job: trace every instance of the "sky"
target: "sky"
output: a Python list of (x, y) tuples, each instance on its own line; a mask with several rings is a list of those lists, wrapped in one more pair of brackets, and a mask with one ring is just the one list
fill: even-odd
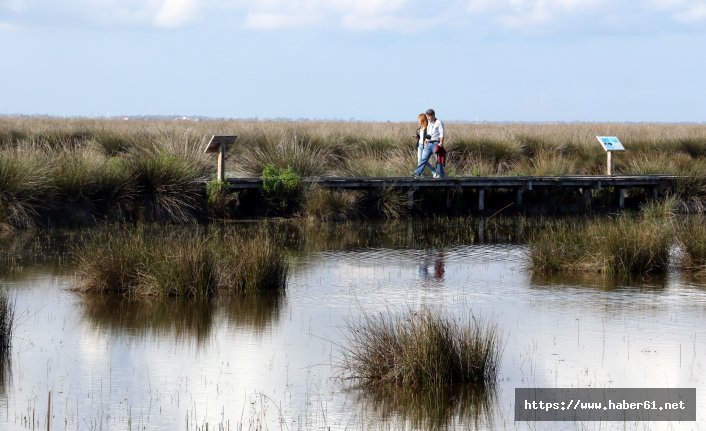
[(46, 115), (66, 117), (169, 116), (264, 119), (386, 121), (415, 121), (417, 114), (432, 106), (441, 120), (511, 122), (706, 122), (706, 0), (357, 0), (0, 0), (0, 115)]

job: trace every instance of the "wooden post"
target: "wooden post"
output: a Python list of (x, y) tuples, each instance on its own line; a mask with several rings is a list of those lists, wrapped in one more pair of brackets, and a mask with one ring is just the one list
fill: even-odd
[(214, 135), (204, 150), (205, 153), (217, 153), (216, 179), (219, 181), (225, 180), (225, 154), (229, 146), (234, 144), (238, 136), (231, 135), (225, 136), (218, 136)]
[(613, 175), (612, 174), (612, 153), (611, 151), (607, 151), (607, 169), (606, 174), (609, 176)]
[(523, 188), (519, 188), (516, 193), (516, 204), (518, 208), (522, 208), (523, 206)]
[(625, 198), (626, 192), (624, 188), (620, 188), (619, 191), (619, 207), (620, 209), (624, 209), (625, 205)]
[(480, 211), (484, 211), (485, 209), (484, 201), (485, 199), (485, 190), (481, 189), (480, 191), (479, 189), (478, 202), (478, 210)]
[(221, 143), (218, 147), (217, 166), (217, 171), (216, 176), (218, 181), (223, 181), (225, 178), (225, 144)]

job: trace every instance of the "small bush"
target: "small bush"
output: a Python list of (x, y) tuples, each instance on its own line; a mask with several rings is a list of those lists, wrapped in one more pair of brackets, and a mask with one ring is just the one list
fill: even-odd
[(283, 211), (292, 210), (300, 202), (303, 189), (303, 185), (302, 178), (290, 167), (284, 169), (275, 167), (274, 165), (269, 164), (264, 167), (261, 177), (263, 182), (263, 192), (269, 207), (277, 211)]

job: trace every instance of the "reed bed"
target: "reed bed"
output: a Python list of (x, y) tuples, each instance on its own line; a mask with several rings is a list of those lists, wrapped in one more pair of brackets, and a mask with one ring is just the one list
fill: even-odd
[[(228, 155), (227, 171), (230, 176), (260, 177), (266, 166), (291, 170), (301, 177), (324, 176), (408, 176), (416, 163), (416, 143), (413, 137), (415, 122), (383, 123), (300, 121), (211, 120), (190, 121), (155, 119), (67, 119), (34, 117), (1, 117), (0, 122), (0, 224), (6, 228), (25, 228), (66, 218), (85, 224), (106, 219), (187, 222), (205, 217), (209, 213), (204, 181), (214, 175), (215, 167), (211, 157), (203, 153), (203, 146), (212, 134), (237, 134), (239, 139)], [(693, 211), (706, 209), (706, 124), (614, 124), (610, 123), (546, 124), (447, 123), (448, 175), (560, 175), (605, 173), (605, 155), (595, 139), (596, 135), (618, 135), (628, 150), (614, 158), (615, 174), (643, 174), (650, 173), (683, 174), (689, 178), (679, 192), (685, 207)], [(381, 210), (379, 214), (394, 219), (396, 211)]]
[(73, 253), (73, 260), (76, 265), (76, 290), (83, 293), (117, 294), (131, 298), (210, 298), (219, 293), (247, 294), (284, 288), (288, 271), (287, 256), (272, 238), (262, 235), (254, 235), (247, 239), (232, 233), (218, 240), (198, 233), (175, 233), (166, 237), (139, 231), (123, 235), (110, 235), (79, 247)]
[[(597, 272), (611, 276), (637, 274), (663, 273), (668, 270), (670, 259), (670, 249), (674, 243), (676, 232), (671, 218), (658, 218), (643, 215), (638, 217), (622, 216), (611, 218), (574, 222), (561, 221), (553, 223), (530, 236), (529, 263), (530, 268), (534, 273), (547, 274), (562, 272)], [(649, 209), (648, 214), (658, 213), (657, 209)]]
[(438, 388), (460, 384), (495, 385), (501, 348), (498, 330), (496, 326), (472, 319), (468, 324), (462, 324), (446, 315), (425, 310), (415, 311), (409, 310), (400, 315), (364, 314), (360, 323), (351, 324), (346, 347), (343, 352), (343, 369), (348, 378), (364, 387), (384, 387), (390, 385), (405, 388)]
[(678, 241), (683, 253), (677, 265), (684, 270), (702, 275), (706, 273), (706, 221), (702, 216), (685, 220), (680, 226), (678, 236)]

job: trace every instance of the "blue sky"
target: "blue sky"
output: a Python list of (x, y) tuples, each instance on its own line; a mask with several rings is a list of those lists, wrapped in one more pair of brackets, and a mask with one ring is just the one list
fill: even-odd
[(405, 0), (0, 0), (0, 114), (75, 116), (173, 115), (267, 119), (271, 118), (382, 121), (414, 121), (418, 112), (434, 106), (440, 119), (460, 121), (612, 121), (704, 122), (706, 117), (706, 0), (441, 0), (433, 2)]

